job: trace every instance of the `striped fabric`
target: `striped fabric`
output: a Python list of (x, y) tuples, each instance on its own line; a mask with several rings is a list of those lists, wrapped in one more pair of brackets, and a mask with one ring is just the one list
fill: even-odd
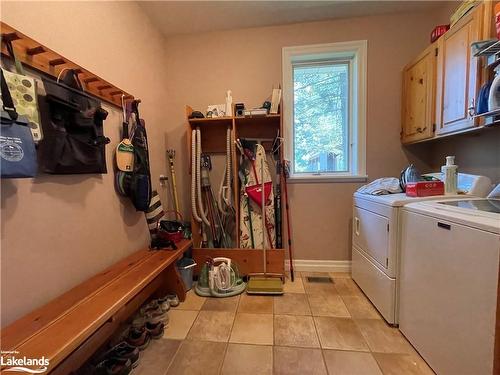
[(152, 198), (148, 209), (145, 213), (146, 218), (150, 233), (152, 234), (156, 232), (158, 225), (159, 220), (164, 217), (164, 211), (161, 202), (160, 197), (157, 191), (153, 190), (152, 194)]

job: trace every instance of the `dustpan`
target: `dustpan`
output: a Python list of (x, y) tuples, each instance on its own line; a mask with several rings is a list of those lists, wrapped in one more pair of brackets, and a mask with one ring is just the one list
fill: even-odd
[[(260, 207), (267, 204), (266, 203), (268, 200), (272, 190), (272, 182), (270, 181), (263, 184), (259, 184), (245, 187), (245, 191), (250, 199), (256, 203)], [(262, 194), (262, 189), (264, 189), (264, 194)]]
[[(267, 273), (267, 256), (265, 242), (265, 237), (266, 231), (263, 229), (263, 273), (251, 274), (249, 276), (249, 280), (247, 284), (247, 294), (274, 295), (281, 295), (284, 293), (283, 286), (283, 282), (284, 276), (280, 274)], [(260, 199), (262, 211), (262, 223), (264, 229), (266, 220), (265, 217), (265, 193), (264, 174), (263, 161), (261, 161), (262, 165), (261, 170), (261, 180), (262, 182), (260, 192), (261, 196)]]

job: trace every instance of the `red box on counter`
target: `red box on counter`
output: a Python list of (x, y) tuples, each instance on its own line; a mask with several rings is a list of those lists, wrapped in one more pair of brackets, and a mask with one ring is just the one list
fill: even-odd
[(436, 26), (432, 32), (431, 33), (431, 43), (435, 42), (440, 37), (449, 30), (450, 26), (449, 24), (445, 25), (442, 25)]
[(420, 197), (440, 195), (444, 195), (444, 183), (441, 181), (420, 181), (418, 182), (411, 182), (407, 183), (406, 188), (406, 195), (412, 197)]

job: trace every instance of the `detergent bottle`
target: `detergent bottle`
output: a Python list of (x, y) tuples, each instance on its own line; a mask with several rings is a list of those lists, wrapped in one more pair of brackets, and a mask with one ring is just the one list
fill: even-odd
[(457, 182), (458, 166), (454, 164), (455, 156), (447, 156), (445, 165), (441, 167), (441, 171), (443, 175), (444, 188), (445, 190), (445, 195), (453, 195), (457, 194)]

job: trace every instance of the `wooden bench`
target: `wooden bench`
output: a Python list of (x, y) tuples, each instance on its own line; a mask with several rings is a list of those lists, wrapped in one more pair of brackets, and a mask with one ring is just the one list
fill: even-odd
[(72, 289), (40, 308), (21, 318), (2, 330), (0, 343), (2, 351), (17, 351), (16, 357), (38, 358), (45, 356), (50, 362), (48, 373), (57, 374), (67, 374), (79, 368), (149, 297), (155, 294), (176, 293), (184, 302), (186, 291), (174, 263), (192, 246), (192, 241), (184, 240), (177, 244), (179, 249), (155, 251), (142, 250), (135, 253)]

